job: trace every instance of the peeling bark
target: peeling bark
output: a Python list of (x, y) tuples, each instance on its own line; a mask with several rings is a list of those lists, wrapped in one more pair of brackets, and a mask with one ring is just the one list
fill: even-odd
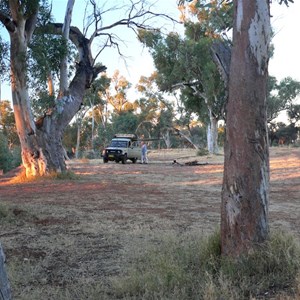
[(269, 157), (267, 127), (266, 106), (269, 39), (266, 34), (270, 28), (268, 0), (258, 0), (254, 1), (242, 0), (235, 0), (235, 23), (233, 29), (233, 46), (230, 70), (229, 91), (229, 99), (227, 109), (224, 173), (222, 193), (221, 220), (221, 237), (222, 251), (223, 255), (239, 256), (267, 238), (269, 229), (268, 224), (269, 167)]

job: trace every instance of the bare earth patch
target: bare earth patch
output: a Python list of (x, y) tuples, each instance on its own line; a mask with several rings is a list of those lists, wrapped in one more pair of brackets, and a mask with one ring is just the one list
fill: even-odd
[[(105, 284), (106, 278), (119, 274), (128, 259), (128, 254), (132, 255), (143, 244), (159, 242), (159, 236), (173, 233), (202, 232), (206, 234), (213, 232), (220, 224), (220, 199), (223, 171), (223, 156), (197, 157), (194, 150), (162, 151), (150, 151), (149, 158), (150, 163), (146, 165), (129, 163), (124, 165), (113, 163), (103, 164), (101, 160), (81, 161), (69, 161), (69, 168), (81, 177), (77, 180), (40, 180), (33, 182), (17, 184), (9, 183), (13, 172), (5, 176), (0, 176), (0, 194), (1, 204), (9, 205), (10, 215), (0, 217), (0, 239), (7, 257), (9, 273), (14, 275), (13, 286), (14, 299), (30, 299), (30, 295), (34, 289), (43, 287), (49, 296), (57, 288), (64, 288), (74, 284), (81, 285), (100, 281)], [(300, 239), (300, 148), (271, 148), (270, 225), (272, 229), (282, 229), (293, 233)], [(196, 160), (202, 164), (194, 166), (186, 166), (185, 162)], [(21, 269), (27, 276), (18, 275)]]

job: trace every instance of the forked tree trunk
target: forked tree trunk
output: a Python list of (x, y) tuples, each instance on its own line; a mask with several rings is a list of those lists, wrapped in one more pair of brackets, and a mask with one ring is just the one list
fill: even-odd
[[(80, 108), (85, 91), (93, 80), (98, 74), (106, 69), (104, 66), (93, 67), (93, 60), (90, 49), (90, 40), (86, 39), (77, 28), (69, 26), (71, 13), (70, 6), (74, 5), (74, 1), (69, 0), (67, 24), (64, 28), (66, 32), (69, 30), (71, 34), (66, 34), (72, 41), (78, 50), (79, 56), (76, 73), (67, 90), (65, 81), (59, 96), (55, 103), (55, 107), (41, 118), (35, 124), (31, 110), (27, 86), (27, 68), (26, 63), (27, 47), (35, 27), (37, 18), (38, 4), (32, 6), (27, 15), (21, 10), (24, 9), (19, 1), (15, 1), (9, 0), (12, 19), (1, 14), (1, 20), (6, 27), (10, 35), (11, 43), (10, 53), (11, 63), (11, 75), (12, 97), (17, 130), (22, 150), (22, 161), (25, 168), (27, 177), (39, 175), (43, 175), (52, 171), (61, 172), (66, 170), (66, 166), (62, 142), (62, 138), (64, 130)], [(52, 24), (51, 33), (56, 34), (62, 34), (63, 24)]]
[(233, 33), (233, 44), (229, 83), (229, 101), (227, 107), (224, 176), (222, 194), (221, 223), (221, 242), (223, 255), (237, 256), (248, 251), (257, 243), (264, 241), (268, 235), (269, 159), (266, 114), (266, 105), (268, 66), (268, 50), (270, 34), (269, 0), (234, 0), (235, 13)]
[[(25, 168), (27, 177), (31, 176), (42, 175), (50, 171), (61, 172), (66, 170), (62, 140), (64, 129), (78, 110), (84, 94), (86, 78), (84, 70), (79, 70), (77, 76), (69, 90), (69, 95), (57, 100), (52, 112), (46, 115), (42, 118), (37, 126), (34, 121), (30, 106), (30, 102), (26, 82), (26, 70), (25, 61), (27, 44), (22, 37), (25, 33), (21, 26), (14, 32), (10, 33), (11, 39), (11, 68), (12, 96), (17, 130), (20, 141), (22, 151), (21, 155), (23, 164)], [(23, 49), (24, 56), (20, 56), (20, 49)]]

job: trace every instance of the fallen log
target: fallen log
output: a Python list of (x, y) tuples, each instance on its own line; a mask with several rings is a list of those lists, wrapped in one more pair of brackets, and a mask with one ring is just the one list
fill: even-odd
[(204, 165), (208, 165), (208, 163), (207, 162), (201, 163), (196, 160), (192, 161), (190, 161), (185, 163), (186, 166), (191, 166)]

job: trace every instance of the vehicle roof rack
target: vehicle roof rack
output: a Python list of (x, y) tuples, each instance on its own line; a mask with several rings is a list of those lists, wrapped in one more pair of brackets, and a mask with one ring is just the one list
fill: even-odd
[(115, 133), (114, 138), (129, 138), (133, 140), (137, 140), (138, 139), (136, 134), (116, 134)]

